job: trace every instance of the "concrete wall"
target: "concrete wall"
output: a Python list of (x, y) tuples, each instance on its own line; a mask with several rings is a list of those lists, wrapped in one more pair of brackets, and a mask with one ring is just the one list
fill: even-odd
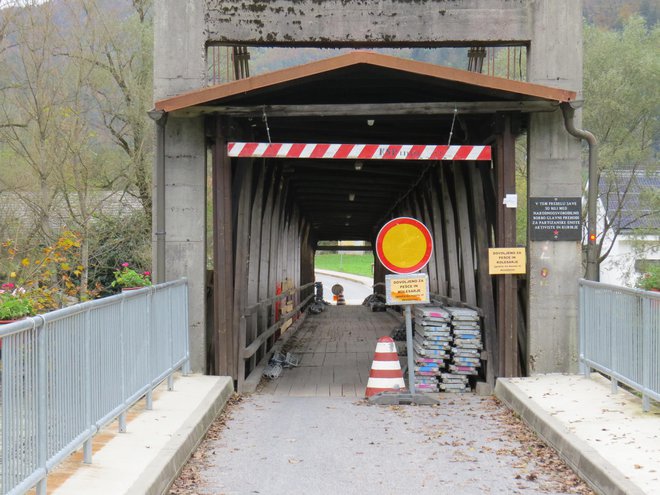
[[(516, 43), (529, 45), (529, 81), (582, 91), (581, 31), (582, 25), (582, 2), (578, 0), (373, 0), (261, 0), (155, 0), (155, 94), (158, 98), (205, 86), (205, 42), (234, 42), (296, 46), (461, 45)], [(204, 331), (203, 291), (204, 241), (204, 224), (192, 219), (194, 215), (203, 216), (203, 187), (204, 153), (203, 125), (198, 119), (186, 122), (169, 121), (166, 146), (167, 164), (167, 219), (168, 279), (187, 274), (191, 280), (191, 307), (194, 369), (201, 370), (203, 365)], [(533, 372), (576, 370), (577, 277), (581, 272), (579, 242), (541, 243), (530, 243), (529, 369)], [(558, 114), (533, 116), (529, 140), (530, 195), (580, 196), (580, 142), (566, 134)], [(540, 276), (543, 268), (547, 269), (547, 277)]]
[[(206, 220), (206, 160), (204, 127), (202, 119), (170, 119), (166, 123), (165, 149), (166, 165), (165, 181), (166, 185), (165, 201), (166, 217), (166, 280), (188, 277), (190, 290), (189, 298), (191, 365), (194, 372), (205, 372), (206, 322), (205, 314)], [(155, 34), (154, 92), (157, 99), (204, 87), (205, 83), (205, 64), (204, 1), (155, 0)], [(154, 189), (154, 212), (157, 207), (157, 196)]]
[(222, 43), (237, 41), (260, 44), (286, 44), (311, 45), (338, 44), (360, 46), (376, 43), (411, 45), (440, 44), (450, 46), (474, 44), (475, 40), (491, 43), (530, 40), (532, 34), (529, 9), (534, 0), (353, 0), (250, 0), (208, 0), (207, 30), (209, 40)]
[[(578, 295), (577, 278), (582, 275), (580, 242), (538, 242), (528, 241), (529, 265), (528, 363), (530, 373), (563, 372), (577, 372), (578, 346), (577, 313)], [(574, 90), (582, 93), (582, 2), (573, 0), (546, 0), (533, 3), (533, 37), (528, 56), (528, 77), (530, 82)], [(528, 142), (529, 196), (582, 197), (581, 178), (580, 142), (566, 132), (560, 112), (532, 115)]]

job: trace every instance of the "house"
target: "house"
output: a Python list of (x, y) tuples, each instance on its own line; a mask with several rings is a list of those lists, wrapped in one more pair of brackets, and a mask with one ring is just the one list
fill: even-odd
[(602, 176), (599, 185), (599, 214), (600, 232), (604, 231), (605, 222), (611, 227), (606, 231), (601, 253), (609, 252), (608, 256), (600, 265), (600, 281), (609, 284), (634, 287), (640, 276), (648, 271), (650, 264), (660, 264), (660, 212), (657, 199), (660, 192), (660, 172), (640, 170), (618, 170), (614, 173)]

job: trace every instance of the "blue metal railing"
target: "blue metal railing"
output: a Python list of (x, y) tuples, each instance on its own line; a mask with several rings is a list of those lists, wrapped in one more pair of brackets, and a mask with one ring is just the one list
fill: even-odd
[(92, 463), (92, 437), (105, 425), (118, 418), (120, 431), (126, 430), (126, 411), (146, 395), (147, 409), (151, 409), (153, 389), (166, 379), (171, 390), (174, 371), (182, 369), (185, 374), (189, 371), (188, 314), (188, 296), (187, 281), (179, 280), (77, 305), (0, 327), (3, 344), (1, 385), (2, 389), (2, 494), (23, 494), (36, 484), (38, 495), (46, 495), (46, 474), (83, 444), (84, 462)]
[(660, 400), (660, 293), (650, 292), (583, 280), (580, 280), (580, 360), (581, 372), (588, 376), (591, 370), (598, 370), (611, 378), (613, 393), (617, 390), (618, 383), (622, 383), (642, 393), (644, 412), (650, 409), (650, 399)]

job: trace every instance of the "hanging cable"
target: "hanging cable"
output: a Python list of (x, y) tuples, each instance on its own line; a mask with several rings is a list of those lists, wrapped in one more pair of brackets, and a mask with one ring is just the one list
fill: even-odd
[(453, 118), (449, 135), (448, 144), (448, 146), (450, 146), (453, 135), (453, 133), (457, 116), (458, 112), (458, 109), (455, 107), (453, 115)]
[(264, 105), (262, 109), (263, 112), (262, 119), (265, 125), (266, 130), (269, 144), (271, 144), (272, 143), (270, 131), (266, 112), (266, 108)]

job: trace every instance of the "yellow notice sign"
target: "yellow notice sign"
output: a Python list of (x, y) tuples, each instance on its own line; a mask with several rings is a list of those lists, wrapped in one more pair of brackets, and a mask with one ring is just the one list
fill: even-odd
[(489, 251), (489, 274), (493, 275), (522, 274), (526, 274), (526, 253), (525, 248), (491, 248)]
[(411, 304), (423, 304), (429, 302), (428, 274), (417, 274), (415, 275), (386, 275), (386, 302), (388, 305)]

